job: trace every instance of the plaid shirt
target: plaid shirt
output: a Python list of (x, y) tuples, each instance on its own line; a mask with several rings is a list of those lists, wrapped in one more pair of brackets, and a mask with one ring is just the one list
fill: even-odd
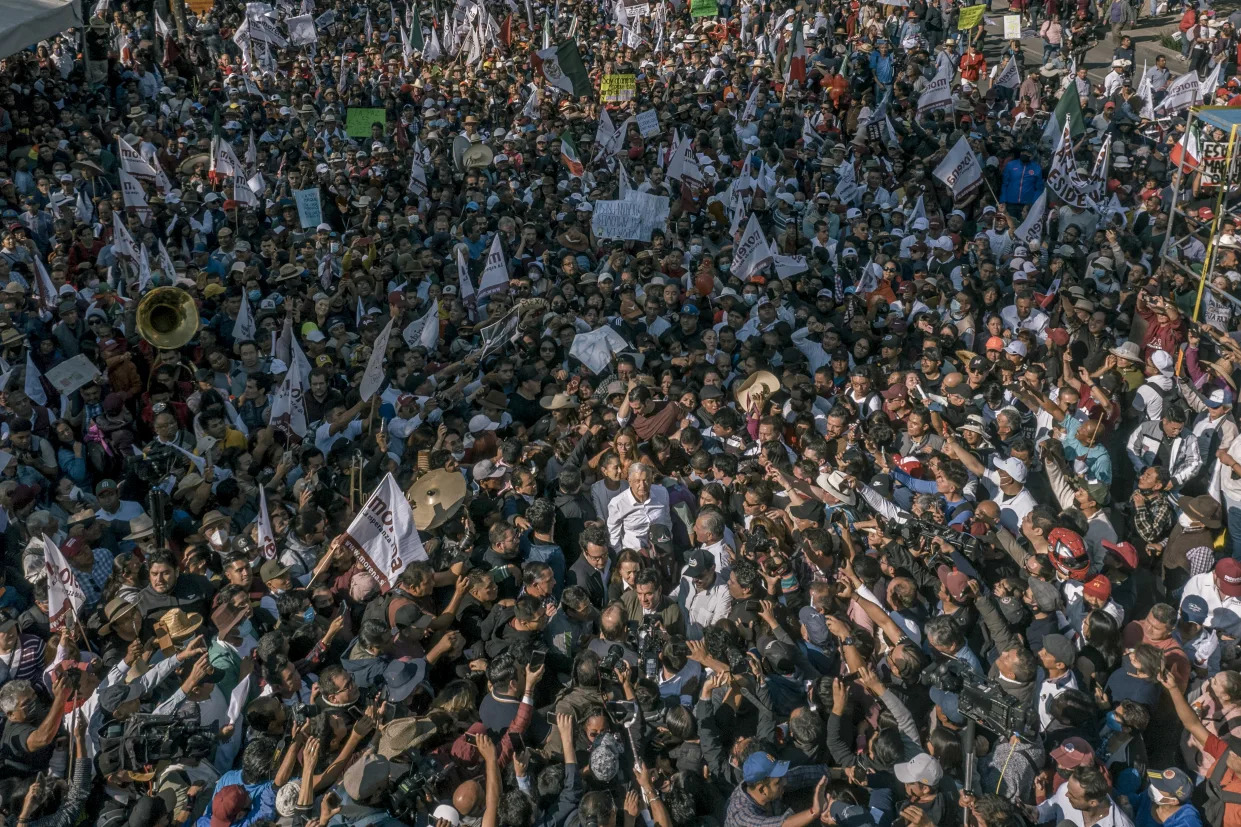
[(1152, 496), (1147, 495), (1144, 506), (1133, 506), (1133, 518), (1134, 526), (1141, 538), (1147, 543), (1159, 542), (1164, 539), (1174, 524), (1174, 515), (1168, 495), (1160, 494)]
[(97, 605), (107, 580), (111, 573), (113, 565), (111, 554), (103, 549), (93, 549), (94, 562), (89, 570), (83, 570), (73, 567), (74, 575), (86, 598), (86, 603), (82, 610), (88, 611)]
[[(733, 791), (728, 802), (724, 823), (724, 827), (779, 827), (784, 822), (787, 809), (779, 802), (775, 802), (765, 807), (757, 803), (741, 784)], [(789, 769), (784, 777), (786, 790), (797, 790), (815, 785), (827, 773), (827, 766), (820, 765), (805, 765)]]

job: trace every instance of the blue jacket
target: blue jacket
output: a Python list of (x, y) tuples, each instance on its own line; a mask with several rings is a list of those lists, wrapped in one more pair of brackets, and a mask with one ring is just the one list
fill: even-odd
[(1034, 203), (1043, 192), (1044, 182), (1041, 166), (1034, 160), (1024, 164), (1019, 158), (1008, 162), (1003, 169), (1001, 199), (1004, 203), (1028, 205)]

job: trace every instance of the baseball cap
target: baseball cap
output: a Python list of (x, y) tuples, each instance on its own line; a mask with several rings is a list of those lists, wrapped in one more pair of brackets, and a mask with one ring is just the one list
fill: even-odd
[(789, 770), (789, 761), (778, 761), (769, 754), (760, 752), (749, 756), (743, 764), (743, 778), (745, 783), (752, 784), (773, 778), (782, 778)]
[(1024, 462), (1014, 457), (993, 460), (993, 464), (997, 471), (1001, 471), (1007, 474), (1016, 482), (1021, 483), (1025, 483), (1027, 476), (1027, 468)]
[(250, 807), (250, 796), (245, 787), (237, 784), (224, 787), (211, 799), (212, 814), (210, 821), (210, 827), (228, 827), (247, 813)]
[(987, 339), (984, 349), (988, 351), (1003, 351), (1005, 348), (1005, 342), (1001, 337), (993, 336)]
[(1065, 666), (1072, 667), (1076, 659), (1076, 651), (1073, 645), (1065, 635), (1056, 633), (1044, 636), (1041, 648)]
[(1172, 799), (1178, 803), (1184, 803), (1188, 801), (1192, 793), (1194, 785), (1188, 775), (1179, 768), (1172, 767), (1161, 771), (1148, 771), (1148, 778), (1151, 787), (1159, 792), (1162, 797)]
[(969, 579), (963, 574), (945, 565), (939, 565), (937, 572), (938, 579), (948, 593), (956, 600), (960, 600), (967, 590)]
[(267, 560), (260, 566), (260, 576), (264, 583), (286, 576), (290, 570), (289, 567), (282, 564), (277, 560)]
[(908, 761), (896, 764), (893, 769), (897, 780), (904, 784), (917, 783), (932, 787), (938, 786), (943, 776), (943, 770), (937, 759), (927, 753), (920, 753)]
[(694, 549), (686, 556), (687, 563), (683, 573), (686, 576), (695, 579), (701, 577), (709, 571), (713, 570), (715, 566), (715, 561), (711, 554), (703, 549)]
[(1136, 548), (1129, 542), (1115, 543), (1106, 540), (1102, 540), (1101, 545), (1120, 559), (1131, 569), (1136, 569), (1138, 564), (1138, 558)]
[(1214, 571), (1216, 585), (1220, 592), (1229, 597), (1241, 597), (1241, 563), (1230, 557), (1225, 557), (1216, 564)]
[(1198, 595), (1188, 595), (1181, 601), (1180, 610), (1181, 618), (1185, 621), (1201, 625), (1204, 624), (1209, 614), (1209, 607), (1204, 598)]
[(1094, 759), (1094, 752), (1090, 745), (1081, 737), (1074, 736), (1067, 739), (1057, 748), (1051, 751), (1050, 755), (1059, 767), (1066, 769), (1072, 769), (1093, 763)]
[(1111, 581), (1104, 575), (1100, 574), (1085, 583), (1083, 590), (1085, 595), (1104, 602), (1110, 599), (1112, 588)]

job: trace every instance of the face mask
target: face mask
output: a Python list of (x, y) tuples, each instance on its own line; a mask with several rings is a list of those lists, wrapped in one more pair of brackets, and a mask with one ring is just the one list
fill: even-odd
[(1106, 727), (1113, 732), (1120, 732), (1124, 729), (1124, 724), (1118, 720), (1115, 710), (1113, 710), (1108, 712), (1105, 718)]
[(1092, 272), (1092, 277), (1097, 280), (1106, 279), (1106, 271), (1099, 269), (1093, 269)]
[(262, 291), (258, 289), (255, 289), (248, 291), (248, 298), (250, 302), (257, 302), (261, 301), (262, 297)]
[(730, 263), (721, 263), (718, 267), (722, 273), (726, 273), (730, 271)]
[(339, 253), (340, 247), (339, 243), (332, 242), (329, 246), (330, 253), (334, 255)]
[(220, 529), (212, 529), (207, 535), (210, 545), (218, 549), (222, 548), (227, 544), (229, 536), (227, 531)]
[(703, 248), (701, 244), (691, 244), (689, 250), (689, 252), (692, 257), (696, 257), (702, 254)]
[(386, 231), (389, 227), (389, 222), (377, 222), (377, 229), (381, 231)]
[(316, 615), (315, 609), (312, 606), (305, 609), (302, 614), (302, 618), (305, 623), (309, 624), (315, 619)]
[(237, 625), (237, 632), (244, 638), (251, 638), (255, 637), (253, 624), (249, 618)]
[(1183, 513), (1178, 516), (1178, 524), (1185, 530), (1191, 530), (1194, 524), (1194, 521)]
[(758, 298), (756, 294), (743, 294), (742, 297), (743, 302), (748, 306), (753, 307), (757, 302), (757, 298)]
[(465, 450), (460, 450), (451, 452), (451, 454), (455, 460), (459, 462), (464, 459), (465, 454)]

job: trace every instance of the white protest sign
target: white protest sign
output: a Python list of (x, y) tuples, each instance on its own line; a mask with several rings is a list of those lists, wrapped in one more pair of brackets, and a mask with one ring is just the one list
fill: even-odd
[(70, 394), (89, 383), (99, 376), (100, 372), (87, 356), (80, 354), (57, 364), (48, 370), (45, 377), (61, 395)]
[(948, 154), (934, 171), (934, 175), (947, 185), (956, 199), (963, 199), (982, 183), (982, 169), (978, 158), (964, 137), (961, 137)]
[(1004, 15), (1003, 20), (1004, 32), (1003, 36), (1005, 40), (1021, 40), (1021, 17), (1018, 13), (1011, 15)]
[(301, 229), (315, 229), (322, 221), (322, 214), (318, 187), (293, 191), (294, 198), (297, 208)]
[(587, 333), (576, 333), (570, 348), (570, 356), (578, 359), (596, 375), (603, 375), (611, 364), (612, 355), (631, 348), (630, 343), (614, 329), (606, 325)]
[(641, 215), (641, 206), (636, 202), (625, 200), (600, 200), (595, 202), (592, 217), (592, 231), (596, 238), (614, 240), (650, 240), (649, 231), (643, 239)]
[(257, 519), (257, 543), (265, 559), (275, 559), (277, 555), (277, 547), (271, 525), (268, 508), (266, 503), (264, 487), (259, 485), (259, 511)]
[(644, 139), (663, 133), (659, 123), (657, 113), (654, 109), (649, 109), (638, 113), (636, 117), (636, 122), (642, 136)]
[(343, 535), (343, 543), (362, 567), (376, 580), (383, 592), (387, 592), (410, 562), (428, 559), (418, 534), (412, 509), (390, 472), (380, 483)]
[(48, 616), (53, 630), (63, 629), (70, 613), (76, 616), (86, 602), (85, 594), (78, 582), (73, 570), (55, 543), (45, 535), (41, 538), (44, 550), (48, 592)]
[(288, 28), (290, 43), (297, 46), (309, 45), (315, 43), (317, 36), (313, 15), (308, 14), (299, 16), (287, 18), (285, 22)]

